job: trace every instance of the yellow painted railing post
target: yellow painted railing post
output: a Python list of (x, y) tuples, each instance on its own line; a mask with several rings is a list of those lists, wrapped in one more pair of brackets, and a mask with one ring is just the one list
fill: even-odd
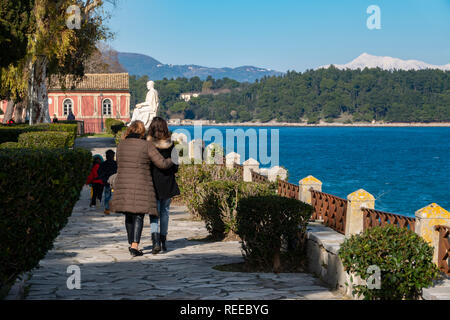
[(434, 255), (433, 260), (436, 264), (438, 260), (439, 238), (439, 234), (434, 227), (438, 225), (446, 226), (450, 226), (450, 212), (441, 207), (435, 203), (430, 204), (430, 205), (419, 210), (415, 212), (416, 219), (415, 232), (423, 238), (434, 247)]
[(364, 227), (363, 224), (363, 213), (361, 208), (375, 209), (375, 199), (373, 195), (362, 189), (360, 189), (352, 193), (347, 196), (347, 200), (349, 201), (347, 206), (345, 236), (350, 237), (351, 235), (358, 234), (362, 232)]
[(311, 188), (316, 191), (322, 191), (322, 182), (316, 178), (311, 175), (299, 181), (299, 197), (300, 201), (310, 204), (312, 204), (311, 198), (311, 194), (310, 190)]

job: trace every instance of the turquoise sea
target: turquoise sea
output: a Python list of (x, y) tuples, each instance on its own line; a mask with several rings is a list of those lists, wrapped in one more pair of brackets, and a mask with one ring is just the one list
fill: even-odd
[[(450, 128), (410, 127), (286, 127), (209, 127), (203, 127), (203, 131), (213, 128), (221, 131), (225, 135), (226, 129), (242, 129), (269, 130), (268, 137), (270, 137), (270, 130), (279, 130), (279, 164), (289, 170), (289, 182), (297, 184), (299, 180), (309, 175), (313, 175), (323, 182), (323, 192), (329, 193), (345, 198), (350, 193), (362, 188), (374, 195), (376, 199), (375, 209), (412, 216), (415, 211), (431, 203), (437, 203), (450, 211)], [(194, 127), (171, 127), (175, 131), (182, 129), (187, 130), (194, 136)], [(248, 159), (248, 147), (244, 159)], [(213, 141), (206, 141), (207, 145)]]

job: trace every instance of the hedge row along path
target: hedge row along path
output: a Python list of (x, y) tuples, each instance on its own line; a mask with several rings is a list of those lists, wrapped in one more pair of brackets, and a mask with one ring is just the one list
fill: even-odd
[[(146, 254), (142, 257), (132, 258), (128, 252), (124, 218), (120, 213), (104, 217), (100, 210), (89, 210), (89, 188), (84, 188), (80, 198), (67, 225), (55, 242), (54, 247), (40, 263), (40, 267), (34, 270), (31, 277), (26, 283), (29, 288), (26, 299), (114, 299), (160, 300), (169, 299), (199, 299), (219, 300), (238, 299), (249, 300), (272, 299), (342, 299), (342, 295), (332, 292), (311, 275), (302, 273), (288, 274), (248, 273), (226, 272), (217, 271), (212, 268), (217, 265), (243, 262), (239, 242), (206, 242), (187, 240), (193, 238), (205, 238), (208, 234), (203, 222), (189, 220), (189, 215), (184, 207), (172, 206), (168, 243), (169, 253), (151, 256), (151, 242), (148, 216), (146, 219), (141, 246)], [(69, 290), (66, 285), (68, 277), (67, 268), (73, 264), (81, 269), (81, 290)], [(100, 153), (110, 147), (108, 139), (102, 141), (97, 138), (95, 145), (90, 141), (77, 141), (78, 146), (88, 146), (95, 153)]]

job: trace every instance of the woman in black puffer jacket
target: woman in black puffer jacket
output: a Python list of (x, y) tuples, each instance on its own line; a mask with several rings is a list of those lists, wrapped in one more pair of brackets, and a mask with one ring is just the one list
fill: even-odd
[[(180, 191), (176, 181), (175, 176), (178, 170), (178, 164), (166, 170), (160, 169), (154, 165), (150, 165), (157, 202), (157, 206), (159, 214), (159, 218), (154, 216), (150, 216), (151, 230), (151, 234), (153, 245), (152, 253), (156, 254), (162, 251), (167, 252), (166, 241), (168, 232), (169, 214), (171, 198), (180, 194)], [(155, 117), (152, 122), (149, 129), (148, 140), (152, 142), (155, 147), (165, 159), (171, 158), (171, 154), (174, 148), (174, 144), (171, 140), (171, 135), (168, 128), (167, 122), (163, 119), (159, 117)]]

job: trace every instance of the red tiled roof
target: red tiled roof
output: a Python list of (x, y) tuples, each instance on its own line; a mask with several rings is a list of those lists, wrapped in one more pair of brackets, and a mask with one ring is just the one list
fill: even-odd
[(52, 76), (48, 89), (49, 91), (54, 90), (62, 90), (64, 86), (66, 90), (129, 90), (129, 73), (112, 73), (110, 74), (86, 74), (83, 79), (79, 82), (74, 83), (70, 80), (74, 78), (70, 76), (66, 76), (65, 84), (66, 85), (62, 86), (58, 78)]

